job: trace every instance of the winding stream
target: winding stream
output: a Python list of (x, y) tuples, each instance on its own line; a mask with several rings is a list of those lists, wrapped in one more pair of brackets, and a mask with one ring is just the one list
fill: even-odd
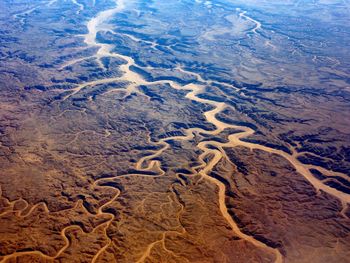
[[(166, 140), (188, 140), (194, 137), (194, 132), (199, 132), (210, 135), (216, 135), (228, 128), (241, 130), (242, 132), (232, 134), (228, 136), (229, 142), (225, 143), (221, 143), (214, 141), (208, 141), (199, 143), (197, 147), (203, 151), (199, 158), (202, 163), (202, 168), (198, 173), (205, 179), (218, 186), (219, 191), (219, 202), (221, 213), (236, 234), (243, 239), (253, 244), (258, 247), (263, 247), (275, 253), (277, 263), (283, 262), (280, 252), (276, 249), (270, 248), (265, 244), (241, 232), (237, 225), (229, 214), (225, 202), (225, 185), (216, 179), (208, 175), (212, 169), (225, 155), (222, 147), (230, 147), (241, 146), (253, 149), (258, 149), (272, 154), (276, 154), (286, 159), (295, 167), (296, 171), (312, 184), (317, 191), (321, 190), (339, 199), (344, 206), (350, 202), (350, 196), (324, 184), (313, 176), (309, 170), (310, 167), (301, 163), (296, 157), (285, 152), (258, 144), (242, 141), (242, 139), (254, 134), (254, 130), (248, 127), (228, 124), (217, 119), (215, 116), (229, 106), (223, 103), (197, 97), (205, 90), (205, 85), (191, 84), (182, 86), (175, 82), (166, 80), (150, 82), (145, 80), (138, 74), (130, 70), (131, 66), (135, 65), (135, 61), (132, 57), (116, 54), (111, 52), (113, 46), (108, 44), (104, 44), (96, 42), (96, 35), (99, 30), (103, 30), (106, 22), (114, 15), (125, 8), (125, 4), (123, 0), (117, 0), (115, 8), (101, 12), (94, 18), (88, 22), (88, 32), (85, 36), (84, 41), (87, 45), (98, 47), (96, 58), (107, 57), (114, 57), (124, 59), (127, 63), (121, 66), (124, 75), (119, 78), (105, 79), (82, 84), (73, 90), (73, 93), (64, 98), (67, 99), (78, 92), (82, 89), (96, 84), (123, 80), (131, 83), (126, 91), (130, 92), (138, 92), (137, 86), (141, 85), (168, 84), (173, 88), (180, 90), (187, 90), (186, 98), (201, 103), (212, 105), (215, 108), (204, 113), (207, 121), (217, 128), (213, 131), (209, 131), (198, 128), (193, 128), (185, 130), (185, 136), (175, 136), (162, 139), (157, 143), (163, 145), (160, 150), (139, 160), (136, 165), (136, 169), (141, 170), (150, 170), (156, 165), (160, 168), (159, 161), (152, 160), (170, 147)], [(254, 33), (262, 26), (259, 22), (247, 17), (243, 11), (240, 16), (255, 23), (256, 27), (252, 30)], [(200, 75), (179, 68), (182, 72), (194, 75), (199, 81), (209, 84), (212, 82), (203, 80)], [(203, 158), (209, 154), (213, 154), (214, 158), (209, 163), (205, 163)], [(218, 150), (209, 149), (208, 145), (215, 146)]]
[[(272, 154), (276, 154), (286, 159), (295, 167), (296, 171), (306, 179), (317, 191), (321, 190), (339, 199), (345, 207), (350, 201), (350, 196), (324, 184), (313, 176), (309, 170), (310, 166), (305, 165), (300, 162), (295, 155), (291, 155), (279, 150), (267, 147), (259, 144), (242, 141), (242, 139), (254, 134), (254, 130), (248, 127), (228, 124), (217, 119), (216, 115), (225, 109), (230, 106), (223, 103), (201, 98), (198, 95), (204, 91), (206, 85), (192, 84), (182, 86), (175, 82), (166, 80), (150, 82), (145, 80), (138, 74), (130, 70), (130, 66), (136, 65), (134, 58), (118, 54), (112, 53), (113, 45), (98, 43), (96, 39), (98, 31), (103, 30), (108, 27), (108, 20), (127, 6), (124, 0), (117, 0), (114, 8), (101, 12), (87, 23), (88, 32), (84, 37), (84, 41), (88, 46), (97, 48), (97, 52), (93, 57), (100, 59), (103, 57), (112, 57), (122, 59), (127, 62), (120, 66), (120, 70), (125, 73), (121, 77), (97, 80), (81, 84), (70, 90), (72, 92), (62, 99), (66, 100), (83, 89), (91, 87), (95, 85), (117, 81), (126, 81), (130, 84), (126, 90), (129, 94), (133, 92), (141, 92), (136, 88), (141, 85), (168, 84), (175, 89), (188, 91), (185, 97), (193, 101), (211, 105), (215, 108), (204, 113), (206, 120), (217, 128), (211, 132), (200, 128), (191, 128), (186, 130), (184, 136), (178, 136), (168, 137), (160, 140), (157, 144), (162, 145), (161, 149), (150, 155), (144, 157), (139, 160), (136, 165), (136, 169), (145, 171), (152, 170), (156, 167), (162, 172), (157, 176), (164, 176), (164, 172), (161, 168), (159, 161), (153, 160), (171, 146), (166, 142), (169, 140), (189, 140), (193, 138), (195, 132), (198, 132), (210, 135), (217, 135), (226, 129), (231, 128), (241, 130), (241, 132), (228, 135), (228, 143), (222, 143), (215, 141), (209, 141), (201, 142), (196, 146), (203, 152), (199, 157), (201, 165), (195, 168), (201, 168), (197, 173), (204, 179), (216, 185), (219, 189), (218, 196), (219, 206), (221, 213), (236, 235), (258, 247), (263, 248), (275, 254), (275, 262), (279, 263), (283, 262), (282, 256), (279, 250), (272, 248), (248, 235), (242, 232), (229, 214), (225, 201), (225, 193), (226, 189), (223, 183), (209, 175), (214, 166), (226, 155), (222, 147), (230, 147), (241, 146), (253, 149), (258, 149)], [(62, 229), (61, 234), (67, 244), (53, 257), (48, 256), (38, 251), (28, 252), (18, 252), (4, 257), (3, 262), (13, 257), (25, 254), (29, 254), (38, 255), (47, 259), (55, 259), (70, 245), (65, 233), (68, 230), (78, 226), (70, 226)], [(242, 12), (240, 16), (255, 23), (256, 27), (251, 30), (255, 33), (262, 26), (259, 22), (247, 16)], [(212, 81), (206, 81), (198, 74), (179, 68), (182, 72), (196, 76), (197, 80), (208, 85)], [(103, 208), (115, 200), (120, 195), (119, 191), (115, 196), (98, 210), (99, 215), (104, 214)], [(110, 240), (94, 257), (92, 262), (95, 262), (102, 253), (109, 246)], [(145, 253), (139, 261), (142, 262), (149, 254), (154, 244), (150, 244)], [(203, 160), (209, 154), (215, 156), (207, 163)], [(70, 65), (85, 59), (84, 58), (69, 62), (65, 65)], [(128, 174), (127, 176), (148, 176), (143, 174)], [(96, 185), (106, 179), (99, 179), (94, 184)], [(114, 218), (105, 223), (107, 228)], [(329, 170), (325, 172), (332, 174)], [(208, 146), (215, 146), (215, 149)], [(34, 209), (33, 207), (28, 214)], [(161, 240), (155, 242), (163, 242)]]

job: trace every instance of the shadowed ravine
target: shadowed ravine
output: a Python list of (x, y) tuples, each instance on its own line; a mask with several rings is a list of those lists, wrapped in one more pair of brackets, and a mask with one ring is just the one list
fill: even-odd
[[(137, 87), (143, 85), (168, 84), (174, 89), (188, 91), (185, 98), (201, 103), (210, 105), (214, 108), (203, 113), (207, 121), (215, 126), (215, 130), (206, 130), (199, 128), (192, 128), (185, 130), (185, 136), (166, 137), (156, 142), (148, 141), (153, 145), (161, 145), (161, 149), (138, 160), (135, 166), (135, 170), (142, 171), (158, 170), (159, 174), (155, 175), (139, 174), (135, 173), (122, 175), (117, 177), (140, 176), (146, 176), (159, 177), (165, 174), (161, 167), (160, 161), (154, 159), (172, 146), (166, 141), (173, 140), (185, 141), (191, 140), (196, 132), (208, 135), (217, 135), (227, 129), (235, 129), (241, 131), (228, 135), (228, 142), (222, 143), (213, 140), (200, 142), (197, 146), (202, 152), (198, 159), (201, 164), (192, 168), (193, 175), (199, 174), (202, 180), (207, 180), (218, 187), (218, 199), (221, 213), (236, 235), (257, 247), (263, 248), (275, 254), (275, 263), (283, 262), (282, 255), (278, 249), (270, 247), (264, 243), (242, 232), (228, 212), (225, 201), (226, 187), (222, 182), (210, 176), (210, 172), (222, 158), (226, 158), (226, 154), (223, 148), (240, 146), (252, 149), (256, 149), (281, 156), (289, 162), (296, 170), (303, 177), (318, 191), (323, 191), (337, 198), (341, 201), (344, 210), (350, 202), (350, 195), (344, 193), (326, 185), (311, 174), (310, 168), (316, 169), (329, 176), (335, 176), (333, 172), (317, 166), (303, 164), (295, 156), (279, 150), (255, 143), (243, 141), (243, 139), (252, 135), (256, 132), (249, 127), (229, 124), (219, 120), (217, 114), (228, 108), (232, 107), (224, 103), (198, 97), (204, 90), (206, 85), (213, 83), (221, 83), (216, 81), (205, 80), (198, 74), (186, 70), (182, 68), (177, 68), (181, 71), (196, 77), (199, 84), (193, 83), (184, 86), (170, 80), (155, 81), (151, 82), (144, 79), (137, 73), (129, 69), (136, 64), (133, 58), (111, 52), (113, 45), (98, 43), (96, 39), (97, 32), (104, 29), (110, 19), (117, 13), (123, 10), (127, 4), (124, 0), (118, 0), (114, 8), (101, 12), (87, 23), (88, 32), (84, 37), (84, 42), (89, 46), (98, 48), (94, 57), (100, 59), (104, 57), (111, 57), (125, 60), (127, 62), (119, 67), (124, 76), (113, 78), (106, 78), (80, 84), (76, 87), (70, 90), (70, 94), (64, 96), (60, 102), (71, 98), (82, 90), (92, 88), (96, 85), (118, 81), (125, 81), (129, 83), (127, 89), (114, 89), (115, 93), (121, 91), (126, 92), (126, 96), (134, 92), (145, 95)], [(37, 255), (45, 259), (56, 259), (69, 245), (69, 241), (66, 235), (66, 231), (73, 228), (78, 228), (78, 226), (69, 226), (60, 231), (66, 245), (60, 249), (56, 255), (52, 257), (45, 255), (40, 251), (26, 252), (18, 252), (5, 256), (1, 262), (5, 262), (11, 258), (26, 254)], [(114, 214), (103, 212), (103, 208), (115, 201), (121, 192), (119, 190), (114, 197), (98, 209), (97, 215), (108, 215), (111, 219), (95, 228), (103, 228), (105, 231), (114, 219)], [(149, 256), (153, 246), (158, 243), (164, 242), (164, 238), (149, 245), (143, 255), (137, 262), (143, 262)], [(257, 24), (252, 30), (253, 34), (261, 27), (260, 23), (245, 15), (244, 11), (239, 15)], [(113, 179), (113, 177), (99, 179), (94, 182), (94, 186), (106, 188), (103, 183)], [(111, 240), (106, 236), (109, 241), (94, 257), (92, 261), (94, 263), (110, 244)], [(29, 215), (37, 206), (42, 205), (47, 213), (49, 212), (44, 202), (31, 208), (25, 216)], [(89, 57), (67, 62), (62, 68), (91, 57)], [(210, 154), (214, 156), (209, 162), (205, 162), (205, 157)], [(337, 172), (338, 176), (346, 176)], [(81, 8), (82, 6), (73, 1)]]

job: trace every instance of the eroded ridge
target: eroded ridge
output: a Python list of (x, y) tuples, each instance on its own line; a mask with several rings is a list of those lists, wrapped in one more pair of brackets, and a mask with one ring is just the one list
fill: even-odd
[[(242, 232), (228, 212), (225, 200), (226, 187), (223, 183), (209, 175), (213, 168), (223, 159), (228, 159), (224, 150), (225, 147), (241, 146), (251, 149), (256, 149), (283, 157), (318, 191), (323, 191), (339, 199), (345, 208), (350, 201), (350, 195), (337, 190), (326, 185), (312, 175), (308, 165), (303, 164), (292, 154), (255, 143), (246, 142), (243, 139), (253, 135), (255, 131), (251, 128), (245, 126), (228, 124), (218, 119), (217, 114), (232, 106), (225, 103), (202, 98), (198, 95), (203, 93), (207, 85), (212, 85), (212, 81), (205, 80), (199, 75), (181, 68), (178, 69), (188, 74), (196, 76), (198, 82), (185, 85), (181, 85), (174, 81), (169, 80), (153, 81), (147, 81), (129, 68), (137, 65), (132, 57), (118, 54), (112, 52), (113, 45), (97, 43), (96, 36), (99, 31), (104, 30), (104, 27), (113, 16), (125, 8), (127, 4), (122, 0), (116, 1), (116, 7), (102, 12), (88, 22), (88, 32), (84, 38), (84, 42), (91, 47), (96, 47), (97, 51), (94, 57), (98, 59), (105, 57), (111, 57), (121, 59), (127, 62), (119, 67), (124, 74), (120, 77), (101, 79), (80, 84), (76, 87), (70, 90), (70, 94), (63, 97), (62, 101), (71, 99), (83, 89), (93, 88), (97, 85), (119, 81), (127, 81), (129, 86), (125, 89), (117, 89), (116, 92), (123, 91), (128, 95), (136, 92), (144, 95), (138, 87), (144, 85), (168, 84), (173, 88), (180, 91), (187, 91), (186, 98), (203, 104), (209, 104), (213, 108), (203, 113), (207, 121), (215, 126), (215, 130), (207, 130), (199, 128), (191, 128), (184, 131), (185, 135), (172, 136), (161, 139), (157, 142), (148, 141), (153, 145), (162, 146), (159, 150), (136, 161), (135, 170), (145, 172), (120, 175), (115, 178), (140, 176), (141, 177), (162, 177), (166, 175), (166, 171), (162, 169), (162, 163), (156, 159), (171, 147), (168, 140), (185, 141), (193, 139), (195, 132), (215, 136), (228, 129), (240, 130), (228, 136), (228, 142), (219, 142), (212, 140), (198, 143), (197, 147), (202, 152), (198, 157), (199, 165), (192, 168), (193, 173), (187, 176), (200, 176), (199, 182), (204, 179), (217, 187), (218, 191), (218, 204), (223, 217), (237, 236), (253, 245), (267, 250), (275, 255), (275, 262), (282, 262), (283, 258), (279, 250), (271, 247)], [(115, 192), (113, 197), (100, 206), (95, 215), (87, 211), (81, 203), (77, 202), (75, 209), (80, 209), (87, 214), (105, 220), (91, 227), (90, 232), (101, 232), (104, 240), (103, 245), (92, 258), (91, 262), (98, 262), (99, 259), (112, 243), (111, 239), (106, 232), (116, 218), (114, 214), (103, 210), (117, 200), (121, 191), (115, 187), (105, 185), (115, 177), (111, 177), (95, 180), (93, 186), (104, 191), (108, 189)], [(54, 260), (60, 258), (72, 243), (67, 237), (67, 232), (76, 229), (84, 231), (79, 225), (71, 225), (63, 228), (60, 234), (64, 244), (55, 255), (49, 256), (40, 251), (18, 252), (4, 256), (1, 262), (5, 262), (18, 256), (29, 255), (35, 255), (48, 260)], [(9, 202), (9, 208), (0, 214), (2, 216), (15, 212), (18, 217), (27, 217), (41, 207), (46, 214), (50, 213), (45, 203), (40, 203), (28, 209), (28, 205), (25, 200)], [(161, 238), (149, 244), (137, 262), (144, 262), (150, 255), (154, 247), (161, 245), (166, 251), (165, 238), (166, 233), (162, 233)], [(261, 27), (260, 23), (247, 16), (243, 12), (239, 15), (257, 24), (252, 30), (254, 34)], [(21, 210), (14, 210), (15, 203), (22, 201), (26, 203)], [(332, 175), (332, 171), (315, 166), (311, 168), (319, 169), (327, 174)], [(147, 175), (148, 171), (157, 171), (157, 174)], [(62, 67), (78, 62), (74, 60)], [(209, 161), (205, 160), (208, 155), (213, 156)], [(181, 233), (185, 230), (176, 232)]]
[[(136, 65), (133, 58), (111, 52), (112, 45), (96, 43), (96, 35), (101, 26), (112, 16), (126, 7), (124, 1), (117, 1), (117, 7), (100, 13), (97, 17), (92, 19), (88, 24), (88, 33), (85, 37), (84, 42), (92, 46), (97, 46), (98, 50), (96, 54), (97, 57), (115, 57), (123, 59), (128, 62), (120, 67), (124, 74), (121, 78), (101, 80), (96, 82), (91, 82), (83, 84), (74, 89), (72, 94), (63, 99), (66, 99), (80, 91), (84, 87), (106, 82), (112, 82), (116, 80), (126, 80), (132, 82), (133, 89), (127, 91), (132, 92), (138, 86), (144, 85), (165, 84), (170, 84), (170, 86), (178, 90), (190, 90), (186, 97), (194, 101), (214, 106), (216, 108), (203, 114), (207, 120), (218, 128), (214, 131), (210, 132), (199, 129), (191, 129), (185, 132), (188, 134), (194, 131), (205, 132), (209, 134), (216, 135), (228, 128), (243, 130), (243, 133), (233, 134), (229, 136), (230, 142), (227, 144), (218, 146), (242, 146), (254, 149), (258, 149), (283, 156), (286, 159), (295, 167), (297, 171), (301, 174), (318, 190), (322, 190), (338, 198), (345, 204), (350, 202), (350, 195), (339, 191), (324, 184), (312, 176), (308, 168), (293, 156), (285, 152), (261, 145), (242, 141), (242, 139), (254, 134), (254, 130), (248, 127), (228, 124), (221, 121), (216, 118), (216, 114), (221, 112), (230, 105), (198, 97), (205, 89), (205, 85), (191, 84), (182, 86), (173, 81), (166, 80), (150, 82), (145, 80), (137, 73), (130, 70), (130, 67)], [(167, 139), (181, 139), (181, 136)], [(183, 71), (193, 75), (191, 72), (181, 69)], [(212, 142), (206, 144), (212, 144), (217, 145), (218, 143)], [(199, 81), (204, 81), (199, 76)], [(138, 169), (141, 164), (138, 164)], [(332, 173), (330, 170), (328, 173)], [(183, 138), (188, 138), (188, 136)]]
[[(88, 45), (97, 46), (98, 50), (96, 55), (98, 58), (106, 56), (124, 59), (128, 62), (121, 68), (124, 73), (121, 79), (133, 82), (133, 87), (132, 91), (135, 91), (135, 87), (142, 85), (163, 84), (167, 83), (172, 87), (179, 90), (188, 90), (186, 98), (202, 103), (211, 105), (215, 107), (214, 109), (203, 113), (208, 121), (216, 126), (216, 130), (212, 131), (208, 131), (198, 128), (189, 129), (185, 131), (186, 136), (175, 136), (159, 140), (159, 144), (163, 145), (162, 149), (151, 155), (141, 158), (136, 165), (136, 169), (141, 170), (150, 170), (156, 165), (161, 168), (160, 162), (151, 160), (162, 154), (170, 145), (165, 142), (168, 140), (190, 140), (193, 136), (194, 132), (199, 132), (212, 135), (216, 135), (229, 128), (241, 130), (242, 132), (231, 134), (227, 143), (221, 143), (214, 141), (201, 142), (197, 147), (203, 151), (202, 155), (199, 158), (204, 167), (198, 172), (205, 179), (217, 185), (219, 189), (220, 210), (225, 218), (229, 223), (233, 230), (243, 238), (258, 246), (266, 246), (241, 232), (228, 213), (225, 204), (225, 187), (222, 183), (208, 175), (208, 174), (224, 155), (223, 147), (243, 146), (252, 149), (259, 149), (274, 154), (280, 155), (289, 161), (301, 175), (302, 175), (314, 186), (317, 191), (322, 190), (340, 199), (344, 206), (350, 202), (350, 196), (326, 185), (315, 178), (305, 166), (293, 156), (280, 150), (278, 150), (261, 145), (242, 141), (242, 139), (254, 134), (254, 130), (245, 126), (231, 125), (223, 122), (217, 119), (215, 116), (229, 106), (224, 103), (217, 102), (200, 98), (197, 96), (205, 89), (204, 85), (191, 84), (182, 86), (172, 81), (160, 81), (152, 82), (146, 81), (136, 73), (130, 70), (131, 66), (135, 65), (135, 61), (130, 57), (117, 54), (111, 52), (112, 46), (105, 44), (96, 43), (96, 33), (102, 23), (108, 20), (108, 18), (117, 12), (122, 10), (125, 6), (123, 1), (117, 1), (118, 7), (109, 11), (104, 12), (88, 23), (89, 33), (85, 36), (85, 41)], [(252, 30), (255, 33), (261, 27), (260, 23), (248, 17), (242, 11), (241, 16), (257, 24)], [(207, 164), (202, 159), (210, 153), (214, 154), (215, 157)], [(282, 258), (281, 254), (276, 249), (276, 262), (281, 262)], [(197, 80), (207, 85), (209, 81), (204, 81), (199, 75)], [(80, 86), (69, 96), (73, 95), (85, 86)], [(207, 146), (214, 146), (219, 150), (213, 150)], [(148, 167), (144, 167), (145, 161), (149, 161)], [(191, 74), (194, 73), (181, 69), (184, 72)], [(160, 175), (164, 174), (163, 170)], [(114, 80), (106, 80), (108, 82)]]

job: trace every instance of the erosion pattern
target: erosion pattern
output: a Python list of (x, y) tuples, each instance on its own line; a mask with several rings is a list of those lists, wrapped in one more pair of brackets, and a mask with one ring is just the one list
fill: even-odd
[(42, 1), (5, 0), (0, 2), (0, 187), (0, 262), (334, 262), (349, 262), (350, 254), (350, 121), (349, 46), (350, 36), (349, 5), (347, 1), (206, 1), (173, 0), (165, 1), (58, 0)]

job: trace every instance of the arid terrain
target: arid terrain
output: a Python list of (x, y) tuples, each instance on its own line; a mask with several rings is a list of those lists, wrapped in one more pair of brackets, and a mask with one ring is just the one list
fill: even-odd
[(0, 263), (48, 262), (135, 263), (167, 262), (226, 263), (350, 263), (350, 1), (214, 0), (0, 0)]

